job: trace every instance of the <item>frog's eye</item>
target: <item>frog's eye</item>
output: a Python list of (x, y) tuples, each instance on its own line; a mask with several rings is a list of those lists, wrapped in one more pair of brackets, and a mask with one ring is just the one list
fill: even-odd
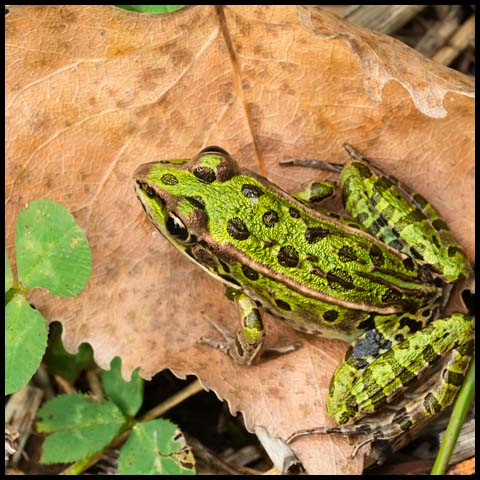
[(218, 154), (229, 156), (229, 153), (225, 150), (220, 147), (216, 146), (208, 146), (200, 151), (199, 154), (200, 155), (206, 154), (209, 153), (220, 153)]
[(188, 231), (182, 221), (176, 216), (173, 213), (169, 212), (167, 216), (166, 223), (166, 227), (171, 236), (183, 242), (188, 241), (189, 235)]
[(200, 182), (209, 184), (215, 181), (223, 182), (230, 179), (237, 174), (237, 164), (226, 150), (216, 146), (208, 146), (199, 152), (192, 160), (189, 169)]

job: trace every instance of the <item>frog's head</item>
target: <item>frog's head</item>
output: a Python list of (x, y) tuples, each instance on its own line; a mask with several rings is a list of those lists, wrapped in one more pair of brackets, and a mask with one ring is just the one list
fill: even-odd
[(208, 217), (206, 211), (208, 204), (222, 202), (220, 190), (223, 183), (237, 174), (238, 168), (236, 163), (224, 149), (212, 146), (204, 149), (191, 159), (181, 159), (165, 160), (143, 164), (138, 167), (134, 174), (135, 187), (136, 193), (147, 215), (160, 232), (177, 247), (185, 251), (188, 247), (197, 243), (208, 231)]

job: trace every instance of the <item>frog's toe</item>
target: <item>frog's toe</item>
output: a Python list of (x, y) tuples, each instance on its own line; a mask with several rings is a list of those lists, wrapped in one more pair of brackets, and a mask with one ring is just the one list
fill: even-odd
[(217, 341), (209, 337), (207, 337), (201, 336), (197, 343), (209, 345), (209, 346), (219, 350), (226, 354), (228, 354), (229, 349), (231, 345), (231, 342), (223, 342)]
[[(206, 317), (208, 321), (222, 336), (228, 344), (231, 344), (234, 340), (234, 336), (232, 336), (228, 330), (220, 323), (213, 319), (209, 317)], [(203, 343), (207, 343), (209, 342), (205, 342)]]
[(299, 342), (295, 342), (293, 343), (265, 348), (262, 352), (262, 360), (270, 359), (275, 358), (281, 355), (292, 352), (299, 349), (303, 347), (303, 343)]

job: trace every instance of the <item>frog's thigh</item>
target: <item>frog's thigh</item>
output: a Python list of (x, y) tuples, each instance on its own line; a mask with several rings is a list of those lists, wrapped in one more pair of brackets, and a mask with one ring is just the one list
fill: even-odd
[(442, 364), (439, 374), (433, 377), (428, 381), (426, 386), (422, 384), (401, 402), (396, 412), (389, 422), (372, 434), (375, 439), (391, 439), (427, 421), (452, 403), (461, 385), (470, 361), (473, 348), (473, 342), (454, 349), (448, 353)]
[(355, 383), (360, 380), (366, 368), (378, 358), (415, 331), (425, 326), (427, 319), (422, 319), (423, 323), (408, 314), (400, 316), (396, 315), (380, 316), (375, 320), (375, 327), (366, 331), (354, 341), (346, 353), (345, 358), (339, 366), (331, 380), (327, 402), (327, 410), (338, 424), (343, 424), (361, 415), (356, 405), (356, 400), (352, 395), (352, 388)]
[[(432, 387), (429, 393), (421, 398), (425, 401), (417, 405), (417, 396), (410, 402), (406, 403), (405, 410), (408, 415), (408, 420), (401, 420), (402, 415), (399, 415), (396, 424), (407, 430), (427, 416), (432, 416), (451, 403), (467, 368), (473, 343), (473, 322), (470, 316), (459, 314), (454, 314), (449, 317), (437, 320), (404, 340), (394, 345), (384, 353), (376, 357), (366, 368), (353, 372), (350, 380), (346, 374), (336, 380), (333, 400), (329, 400), (335, 410), (332, 414), (338, 423), (344, 423), (378, 411), (384, 405), (391, 402), (405, 387), (410, 381), (416, 378), (433, 363), (447, 357), (451, 358), (432, 381)], [(338, 384), (344, 389), (345, 396), (342, 400), (340, 394), (335, 391)], [(350, 357), (343, 363), (348, 365), (351, 361)], [(390, 438), (382, 435), (374, 438)], [(343, 365), (339, 368), (348, 368)]]

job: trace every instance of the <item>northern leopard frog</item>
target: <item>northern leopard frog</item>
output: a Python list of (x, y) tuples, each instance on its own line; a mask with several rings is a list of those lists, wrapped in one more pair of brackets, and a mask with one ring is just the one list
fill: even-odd
[[(344, 207), (353, 219), (318, 209), (318, 202), (333, 193), (333, 185), (327, 182), (316, 182), (292, 196), (260, 175), (241, 169), (226, 151), (218, 147), (208, 147), (191, 159), (164, 160), (138, 166), (134, 176), (136, 193), (149, 219), (167, 239), (191, 260), (226, 285), (230, 296), (241, 306), (241, 322), (235, 338), (227, 337), (225, 342), (205, 341), (225, 351), (239, 364), (250, 364), (261, 356), (265, 333), (258, 307), (263, 307), (298, 330), (350, 342), (351, 346), (331, 382), (326, 408), (340, 427), (302, 431), (347, 434), (364, 433), (368, 441), (393, 438), (429, 419), (452, 402), (461, 383), (472, 353), (473, 339), (473, 319), (460, 312), (439, 320), (439, 313), (448, 300), (451, 284), (471, 274), (467, 259), (437, 211), (423, 198), (392, 177), (384, 174), (351, 147), (345, 146), (352, 159), (345, 165), (331, 164), (323, 166), (340, 172), (340, 183)], [(399, 394), (434, 364), (441, 367), (411, 395), (402, 398)], [(370, 415), (380, 411), (385, 404), (393, 405), (398, 403), (393, 415), (369, 422)]]

